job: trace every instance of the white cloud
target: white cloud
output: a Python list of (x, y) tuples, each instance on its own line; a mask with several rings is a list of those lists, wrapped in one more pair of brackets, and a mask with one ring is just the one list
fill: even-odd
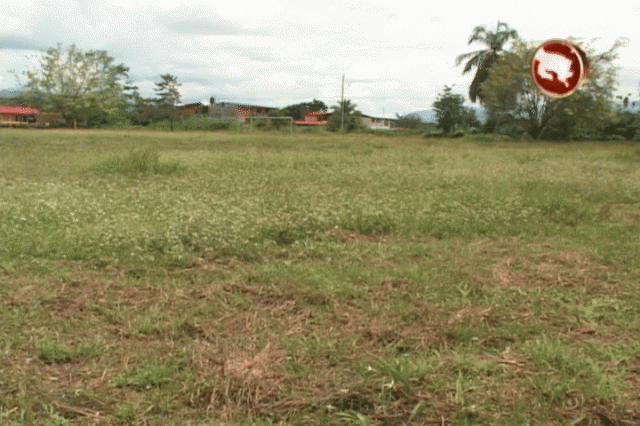
[(11, 36), (12, 50), (0, 48), (0, 76), (5, 87), (13, 80), (8, 70), (22, 71), (30, 61), (18, 47), (76, 43), (82, 50), (103, 49), (130, 68), (130, 74), (145, 96), (153, 96), (153, 83), (164, 73), (176, 74), (182, 83), (183, 101), (188, 102), (213, 96), (217, 99), (268, 103), (271, 107), (318, 99), (332, 105), (339, 101), (341, 75), (346, 72), (348, 86), (346, 92), (364, 113), (398, 112), (402, 113), (429, 108), (445, 84), (455, 86), (457, 93), (466, 94), (474, 72), (461, 76), (462, 67), (454, 67), (455, 56), (482, 47), (466, 43), (474, 27), (482, 24), (493, 30), (498, 21), (506, 22), (526, 39), (540, 41), (560, 37), (602, 38), (596, 46), (601, 50), (607, 50), (619, 36), (630, 36), (629, 46), (620, 50), (620, 91), (636, 93), (640, 79), (640, 34), (637, 29), (640, 6), (617, 0), (611, 0), (606, 8), (576, 10), (573, 4), (549, 1), (521, 3), (515, 8), (510, 0), (495, 0), (490, 9), (486, 4), (453, 0), (441, 4), (435, 9), (431, 3), (415, 0), (330, 0), (323, 2), (300, 2), (291, 0), (249, 1), (240, 6), (232, 2), (174, 1), (170, 3), (122, 0), (42, 0), (15, 2), (0, 0), (0, 38)]

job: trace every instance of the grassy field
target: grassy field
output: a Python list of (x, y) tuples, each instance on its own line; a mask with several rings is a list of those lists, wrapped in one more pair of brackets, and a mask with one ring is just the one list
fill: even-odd
[(364, 135), (110, 131), (38, 131), (2, 129), (0, 133), (0, 424), (5, 425), (527, 425), (640, 425), (640, 146), (614, 143), (567, 144), (491, 142)]

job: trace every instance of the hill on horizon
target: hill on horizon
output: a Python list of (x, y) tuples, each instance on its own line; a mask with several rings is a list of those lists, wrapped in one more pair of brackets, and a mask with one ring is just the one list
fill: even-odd
[(22, 91), (18, 89), (4, 89), (0, 90), (0, 99), (5, 99), (14, 98), (21, 95)]
[[(413, 114), (417, 115), (421, 118), (423, 122), (428, 123), (436, 123), (436, 114), (435, 110), (422, 110), (420, 111), (416, 111), (408, 114)], [(480, 122), (484, 124), (486, 120), (487, 115), (483, 107), (475, 106), (470, 106), (469, 108), (475, 110), (476, 116)]]

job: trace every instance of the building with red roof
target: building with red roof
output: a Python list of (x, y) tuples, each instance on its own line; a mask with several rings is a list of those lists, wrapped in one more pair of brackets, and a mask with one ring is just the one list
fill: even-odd
[(397, 125), (397, 119), (384, 117), (375, 117), (364, 114), (360, 116), (360, 121), (363, 126), (369, 129), (376, 130), (396, 130), (400, 128)]
[[(369, 129), (380, 130), (394, 130), (398, 129), (397, 124), (397, 119), (389, 118), (372, 117), (367, 115), (362, 114), (358, 116), (361, 125)], [(295, 125), (310, 126), (327, 125), (329, 117), (334, 113), (331, 111), (317, 111), (305, 114), (304, 120), (294, 122)]]
[(226, 102), (222, 102), (209, 105), (208, 110), (209, 116), (215, 119), (219, 119), (234, 120), (244, 122), (250, 117), (255, 117), (268, 118), (272, 112), (277, 110), (277, 108), (260, 106)]
[(207, 114), (209, 111), (209, 107), (199, 102), (196, 103), (186, 104), (178, 106), (178, 108), (182, 115), (186, 115)]
[(0, 125), (24, 125), (36, 123), (37, 117), (40, 113), (40, 111), (36, 109), (24, 106), (0, 106)]
[(314, 111), (316, 112), (311, 112), (304, 115), (304, 120), (295, 121), (294, 124), (298, 125), (307, 126), (313, 126), (326, 125), (328, 122), (328, 118), (334, 113), (330, 111)]

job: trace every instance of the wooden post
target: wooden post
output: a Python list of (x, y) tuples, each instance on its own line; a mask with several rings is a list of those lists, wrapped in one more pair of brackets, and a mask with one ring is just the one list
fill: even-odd
[(344, 131), (344, 84), (345, 74), (343, 74), (342, 83), (341, 102), (341, 131)]

